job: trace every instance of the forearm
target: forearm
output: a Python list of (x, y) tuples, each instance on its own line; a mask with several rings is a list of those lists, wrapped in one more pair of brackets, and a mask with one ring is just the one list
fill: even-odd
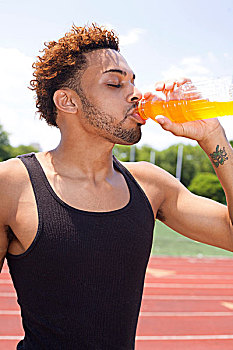
[(199, 144), (204, 151), (205, 151), (208, 156), (221, 183), (225, 193), (227, 201), (229, 215), (232, 223), (233, 223), (233, 150), (231, 146), (226, 137), (224, 129), (221, 126), (218, 128), (202, 141), (199, 141)]

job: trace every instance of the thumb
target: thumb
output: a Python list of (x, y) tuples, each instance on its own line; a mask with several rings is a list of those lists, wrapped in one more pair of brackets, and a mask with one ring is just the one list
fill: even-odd
[(177, 136), (183, 136), (184, 134), (184, 129), (182, 124), (180, 123), (175, 123), (171, 121), (171, 120), (164, 116), (157, 116), (155, 119), (161, 126), (164, 130), (168, 131)]

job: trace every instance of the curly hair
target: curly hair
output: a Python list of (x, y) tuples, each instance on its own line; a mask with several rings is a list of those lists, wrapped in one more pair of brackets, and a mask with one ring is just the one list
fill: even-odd
[(90, 26), (78, 27), (73, 24), (71, 31), (66, 33), (62, 38), (57, 41), (52, 41), (44, 44), (45, 46), (42, 57), (38, 56), (38, 60), (32, 65), (34, 71), (33, 75), (35, 79), (30, 81), (30, 89), (36, 91), (36, 105), (41, 119), (44, 118), (49, 125), (57, 126), (56, 120), (57, 114), (56, 107), (53, 101), (53, 96), (56, 90), (67, 87), (77, 91), (79, 83), (78, 81), (80, 77), (78, 73), (84, 70), (87, 66), (87, 62), (84, 53), (100, 49), (113, 49), (119, 52), (119, 41), (117, 36), (113, 31), (109, 31), (104, 27), (98, 27), (95, 23)]

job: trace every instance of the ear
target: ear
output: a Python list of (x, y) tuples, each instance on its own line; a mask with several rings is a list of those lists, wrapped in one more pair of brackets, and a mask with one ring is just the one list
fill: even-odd
[(77, 99), (76, 99), (74, 91), (69, 89), (61, 89), (56, 91), (55, 92), (53, 98), (54, 103), (58, 110), (62, 111), (66, 113), (70, 113), (74, 114), (77, 113), (78, 109)]

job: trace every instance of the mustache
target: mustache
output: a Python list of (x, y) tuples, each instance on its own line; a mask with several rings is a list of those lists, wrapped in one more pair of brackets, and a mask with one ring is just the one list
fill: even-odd
[(130, 114), (130, 112), (134, 110), (138, 107), (138, 103), (134, 103), (128, 110), (126, 114), (126, 115)]
[(136, 102), (131, 106), (130, 106), (125, 115), (121, 123), (125, 121), (131, 113), (130, 112), (134, 110), (138, 107), (138, 102)]

